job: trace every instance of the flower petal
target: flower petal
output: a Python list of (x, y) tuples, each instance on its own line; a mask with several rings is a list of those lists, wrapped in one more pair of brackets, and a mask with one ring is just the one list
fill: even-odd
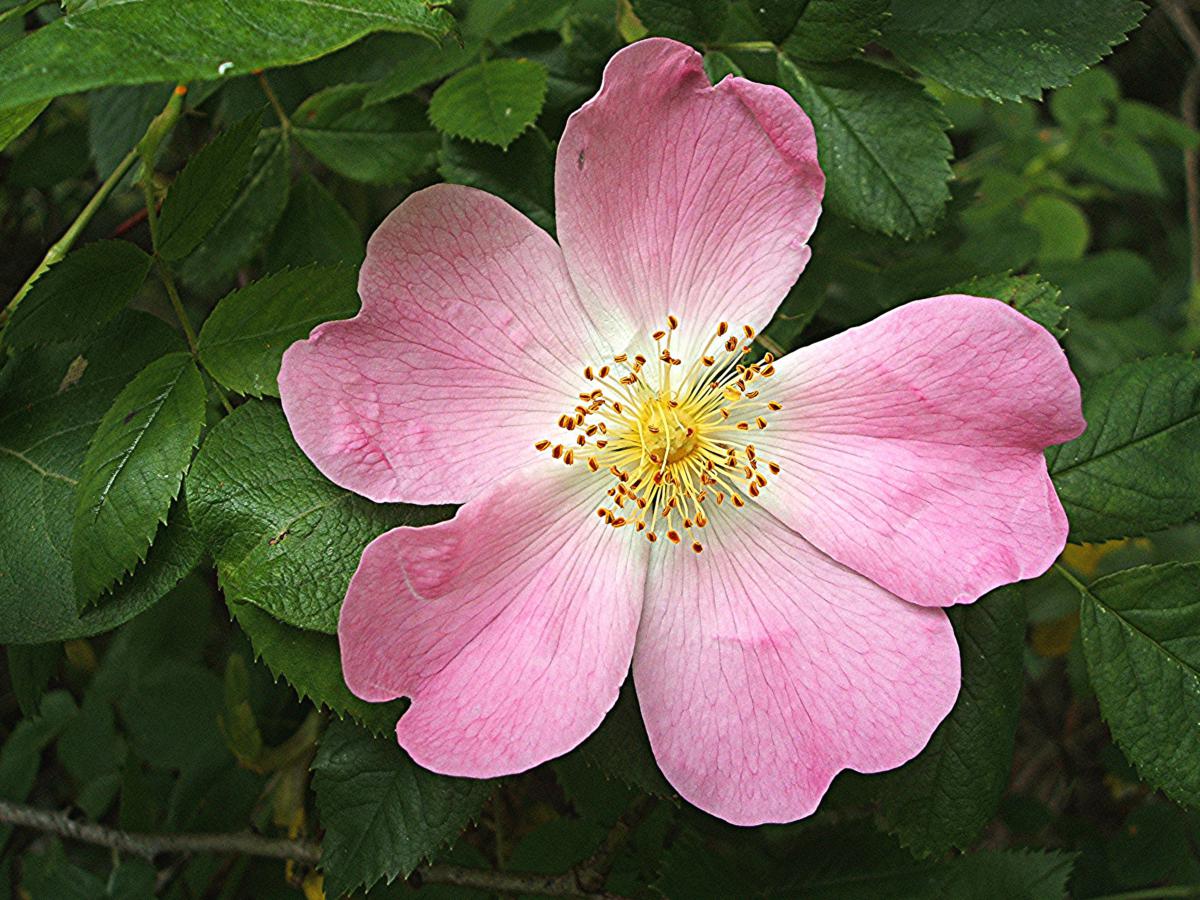
[(958, 646), (945, 612), (910, 605), (821, 553), (763, 509), (752, 504), (737, 512), (723, 506), (710, 525), (703, 554), (670, 548), (652, 554), (645, 607), (634, 659), (635, 687), (653, 750), (664, 775), (687, 801), (736, 825), (791, 821), (813, 812), (837, 771), (847, 768), (870, 773), (896, 767), (916, 755), (954, 704), (960, 681)]
[(720, 320), (736, 317), (735, 325), (765, 326), (810, 257), (807, 241), (816, 226), (824, 186), (811, 122), (792, 98), (779, 88), (732, 77), (710, 87), (697, 51), (674, 41), (654, 37), (620, 50), (607, 65), (600, 92), (570, 117), (558, 148), (555, 178), (558, 235), (581, 298), (591, 310), (616, 309), (635, 329), (659, 329), (669, 313), (681, 318), (685, 342), (675, 346), (690, 359)]
[(1067, 520), (1047, 474), (1043, 448), (1075, 438), (1083, 429), (1079, 387), (1058, 344), (1048, 332), (1000, 301), (952, 294), (910, 303), (862, 326), (793, 353), (777, 364), (776, 383), (767, 383), (763, 394), (784, 404), (758, 442), (760, 456), (778, 461), (784, 470), (762, 494), (762, 503), (823, 551), (910, 602), (937, 606), (973, 601), (996, 586), (1039, 575), (1047, 569), (1066, 544)]
[(374, 500), (422, 503), (462, 502), (491, 481), (534, 457), (533, 445), (574, 402), (582, 360), (596, 358), (592, 327), (574, 292), (560, 250), (546, 233), (498, 198), (464, 186), (438, 185), (411, 195), (382, 223), (371, 239), (358, 283), (364, 306), (356, 318), (322, 324), (285, 353), (279, 380), (284, 409), (297, 441), (327, 478)]
[(340, 613), (339, 634), (345, 680), (355, 694), (372, 702), (409, 695), (413, 704), (396, 725), (399, 742), (419, 764), (439, 773), (487, 778), (522, 771), (572, 749), (594, 730), (614, 703), (629, 666), (642, 600), (648, 544), (604, 526), (594, 514), (603, 489), (576, 470), (552, 471), (548, 465), (524, 468), (462, 507), (453, 520), (422, 528), (397, 527), (367, 546)]

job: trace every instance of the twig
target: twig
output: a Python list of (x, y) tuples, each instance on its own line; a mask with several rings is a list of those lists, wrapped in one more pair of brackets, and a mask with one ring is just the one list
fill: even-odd
[[(135, 855), (152, 861), (158, 855), (174, 853), (201, 853), (234, 854), (290, 860), (314, 866), (321, 858), (321, 846), (311, 842), (266, 837), (247, 832), (218, 834), (209, 833), (155, 834), (125, 832), (111, 827), (76, 820), (63, 813), (40, 809), (22, 804), (0, 801), (0, 822), (29, 828)], [(612, 833), (593, 859), (558, 875), (548, 875), (501, 872), (448, 865), (429, 865), (417, 869), (410, 878), (411, 883), (443, 884), (499, 892), (597, 900), (622, 900), (621, 896), (586, 887), (584, 869), (590, 865), (612, 865), (606, 852), (614, 854), (633, 827), (630, 818), (638, 809), (636, 805), (612, 830), (623, 833), (615, 839)]]
[(320, 857), (320, 847), (315, 844), (289, 840), (269, 838), (250, 833), (204, 834), (149, 834), (126, 832), (96, 824), (74, 820), (65, 814), (0, 800), (0, 822), (31, 828), (84, 842), (111, 848), (150, 860), (163, 853), (193, 852), (234, 853), (282, 859), (290, 859), (314, 865)]
[(260, 86), (273, 110), (280, 122), (281, 129), (285, 132), (291, 131), (292, 124), (282, 104), (275, 93), (263, 70), (258, 70), (254, 73), (257, 77)]

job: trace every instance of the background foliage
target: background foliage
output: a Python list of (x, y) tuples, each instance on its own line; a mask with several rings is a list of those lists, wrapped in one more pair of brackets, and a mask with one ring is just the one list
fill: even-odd
[[(533, 895), (929, 897), (1200, 897), (1200, 363), (1200, 238), (1195, 156), (1200, 135), (1173, 114), (1200, 96), (1200, 32), (1183, 0), (1149, 8), (1135, 0), (466, 0), (441, 6), (414, 0), (67, 0), (0, 3), (0, 292), (7, 302), (0, 338), (0, 636), (8, 659), (0, 701), (0, 797), (142, 837), (116, 851), (42, 830), (0, 828), (0, 896), (136, 898)], [(714, 80), (733, 72), (784, 87), (813, 117), (829, 188), (811, 264), (762, 340), (776, 352), (814, 341), (906, 301), (953, 287), (1006, 300), (1060, 337), (1083, 384), (1088, 432), (1047, 456), (1071, 523), (1071, 544), (1051, 573), (950, 612), (963, 652), (963, 694), (922, 755), (894, 773), (840, 776), (818, 814), (796, 825), (735, 830), (681, 803), (654, 766), (631, 689), (581, 749), (529, 773), (493, 783), (444, 778), (416, 768), (388, 735), (404, 704), (366, 705), (342, 685), (335, 637), (337, 609), (363, 545), (390, 526), (435, 522), (453, 509), (371, 504), (326, 482), (293, 443), (276, 398), (280, 353), (319, 322), (352, 314), (365, 235), (410, 191), (443, 179), (496, 192), (553, 232), (553, 149), (568, 114), (596, 90), (605, 60), (643, 34), (665, 34), (699, 47)], [(250, 832), (252, 852), (180, 852), (195, 832)], [(288, 839), (285, 861), (264, 855), (268, 837)]]

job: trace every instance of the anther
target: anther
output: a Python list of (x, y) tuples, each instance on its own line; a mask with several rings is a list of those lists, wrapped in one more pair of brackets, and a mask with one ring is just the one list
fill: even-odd
[(703, 549), (703, 545), (698, 541), (694, 541), (691, 546), (691, 549), (697, 554), (701, 553)]
[(668, 530), (667, 535), (668, 539), (673, 543), (677, 544), (681, 543), (681, 537), (677, 531), (673, 530)]
[(670, 330), (674, 330), (678, 327), (679, 323), (678, 318), (673, 315), (668, 315), (668, 325)]
[(724, 336), (727, 332), (729, 327), (727, 322), (720, 322), (716, 332), (718, 337)]
[(548, 440), (541, 440), (536, 443), (535, 447), (539, 452), (544, 451), (551, 446), (551, 442)]

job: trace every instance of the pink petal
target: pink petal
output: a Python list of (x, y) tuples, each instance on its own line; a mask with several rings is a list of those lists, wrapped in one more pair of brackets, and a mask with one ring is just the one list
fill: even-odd
[(648, 545), (604, 526), (593, 513), (604, 496), (601, 483), (576, 470), (549, 470), (549, 464), (518, 471), (463, 506), (453, 520), (422, 528), (398, 527), (369, 544), (349, 587), (338, 627), (346, 683), (356, 695), (373, 702), (409, 695), (413, 704), (396, 725), (399, 742), (421, 766), (446, 774), (486, 778), (522, 771), (570, 750), (594, 730), (615, 701), (629, 666), (641, 607)]
[(764, 327), (809, 258), (808, 238), (815, 228), (824, 187), (811, 122), (793, 99), (779, 88), (730, 77), (712, 88), (703, 70), (700, 54), (670, 39), (642, 40), (618, 52), (607, 65), (600, 92), (570, 117), (558, 148), (555, 179), (558, 235), (581, 298), (591, 310), (614, 310), (640, 331), (659, 329), (669, 312), (681, 318), (687, 344), (676, 347), (689, 360), (721, 319)]
[(1079, 386), (1060, 347), (1048, 332), (1000, 301), (953, 294), (909, 303), (867, 324), (793, 353), (777, 364), (776, 383), (764, 385), (764, 395), (784, 404), (757, 441), (761, 456), (780, 462), (783, 471), (762, 494), (762, 503), (827, 554), (911, 602), (938, 606), (972, 601), (997, 586), (1043, 573), (1063, 549), (1069, 526), (1048, 475), (1042, 449), (1071, 439), (1083, 431)]
[(535, 457), (534, 445), (574, 401), (583, 364), (601, 354), (553, 239), (497, 197), (463, 186), (438, 185), (411, 195), (382, 223), (371, 239), (358, 284), (364, 307), (356, 318), (322, 324), (285, 353), (279, 380), (284, 409), (297, 441), (327, 478), (374, 500), (422, 503), (463, 502), (486, 484)]
[(916, 755), (954, 704), (960, 681), (958, 648), (945, 612), (910, 605), (824, 555), (764, 510), (752, 504), (735, 512), (724, 506), (713, 518), (703, 554), (670, 548), (653, 554), (634, 663), (635, 685), (652, 747), (664, 775), (687, 801), (736, 825), (791, 821), (813, 812), (837, 771), (847, 768), (870, 773), (896, 767)]

